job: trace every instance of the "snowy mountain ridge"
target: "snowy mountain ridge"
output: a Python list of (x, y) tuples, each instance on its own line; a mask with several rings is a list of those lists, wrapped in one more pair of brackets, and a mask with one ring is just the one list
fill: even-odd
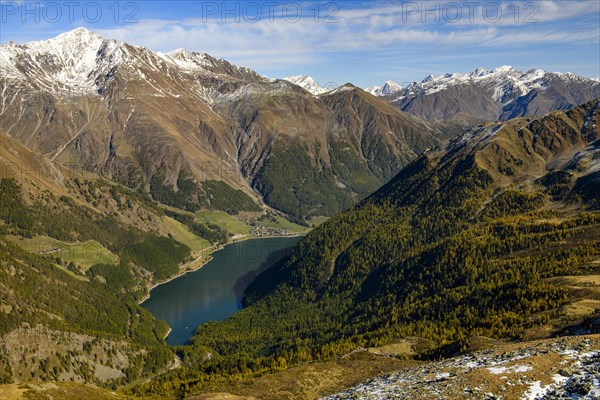
[(379, 86), (376, 85), (365, 89), (368, 92), (376, 96), (382, 96), (391, 95), (398, 92), (402, 91), (402, 86), (394, 81), (388, 79), (383, 85)]
[[(35, 81), (41, 88), (50, 90), (60, 88), (68, 88), (91, 92), (95, 91), (95, 80), (101, 72), (109, 73), (110, 69), (128, 59), (129, 55), (125, 48), (124, 43), (114, 40), (107, 40), (98, 35), (83, 28), (78, 28), (51, 39), (18, 45), (11, 42), (0, 46), (0, 66), (5, 73), (4, 78), (11, 80), (22, 80)], [(19, 65), (27, 67), (19, 69)]]
[(600, 97), (600, 81), (576, 75), (572, 73), (548, 72), (541, 69), (532, 69), (525, 71), (520, 71), (510, 66), (503, 66), (490, 70), (479, 68), (469, 73), (448, 73), (438, 76), (430, 75), (421, 81), (407, 84), (400, 90), (384, 97), (403, 111), (431, 120), (443, 120), (454, 119), (466, 127), (477, 121), (505, 120), (530, 115), (541, 115), (557, 109), (569, 109), (590, 100)]
[[(263, 84), (276, 82), (245, 67), (240, 67), (205, 53), (179, 49), (168, 53), (154, 52), (140, 46), (133, 46), (121, 41), (108, 39), (80, 27), (51, 39), (23, 44), (0, 44), (0, 81), (6, 83), (0, 96), (4, 110), (12, 100), (7, 87), (15, 89), (29, 87), (36, 93), (53, 93), (63, 97), (64, 93), (76, 93), (80, 95), (104, 95), (117, 82), (146, 87), (144, 94), (159, 97), (167, 96), (177, 98), (183, 92), (194, 95), (211, 104), (218, 98), (231, 99), (250, 93), (264, 93), (260, 86), (253, 87), (247, 83)], [(430, 75), (421, 81), (400, 85), (392, 80), (366, 90), (373, 94), (383, 97), (401, 110), (428, 120), (445, 120), (456, 117), (465, 127), (476, 121), (506, 119), (528, 115), (538, 115), (559, 109), (568, 109), (600, 96), (600, 79), (585, 78), (569, 73), (552, 73), (537, 69), (521, 72), (510, 66), (503, 66), (490, 70), (479, 68), (467, 74), (456, 73), (437, 76)], [(320, 84), (308, 75), (295, 75), (283, 79), (303, 88), (315, 96), (346, 90), (344, 86), (337, 88), (334, 83)]]
[(569, 72), (564, 73), (556, 72), (547, 72), (541, 69), (533, 69), (526, 71), (521, 71), (517, 70), (511, 66), (502, 66), (491, 70), (483, 68), (479, 68), (472, 72), (463, 74), (459, 73), (449, 73), (438, 76), (430, 75), (419, 83), (413, 83), (408, 86), (397, 100), (412, 96), (420, 93), (431, 94), (444, 90), (453, 85), (458, 85), (468, 83), (473, 83), (483, 85), (493, 85), (495, 89), (494, 96), (494, 100), (504, 102), (506, 97), (515, 94), (524, 95), (535, 89), (538, 90), (545, 90), (548, 86), (548, 78), (552, 77), (564, 80), (571, 80), (580, 82), (595, 81), (594, 79), (586, 78), (578, 76)]
[(563, 73), (559, 72), (548, 72), (541, 69), (532, 69), (525, 71), (518, 70), (511, 66), (506, 65), (489, 70), (482, 67), (467, 73), (448, 73), (437, 76), (430, 74), (420, 82), (411, 82), (405, 88), (393, 81), (388, 81), (383, 85), (364, 89), (373, 95), (380, 96), (399, 95), (392, 101), (397, 101), (421, 94), (429, 95), (447, 89), (452, 86), (464, 84), (492, 85), (495, 89), (494, 100), (503, 102), (514, 94), (524, 95), (533, 90), (546, 90), (549, 78), (557, 78), (562, 80), (589, 83), (600, 82), (600, 78), (587, 78), (576, 75), (570, 72)]
[(314, 95), (319, 95), (330, 91), (332, 88), (323, 87), (311, 77), (307, 75), (304, 74), (300, 75), (296, 75), (285, 77), (282, 79), (301, 87)]
[(3, 78), (13, 81), (25, 81), (41, 89), (59, 93), (64, 90), (75, 90), (82, 94), (93, 94), (101, 90), (101, 84), (113, 76), (115, 69), (127, 70), (145, 79), (148, 76), (141, 71), (154, 71), (172, 77), (182, 74), (189, 76), (199, 74), (204, 76), (245, 75), (258, 79), (264, 79), (249, 68), (235, 66), (222, 59), (215, 58), (208, 54), (180, 49), (168, 53), (154, 52), (140, 46), (133, 46), (121, 41), (105, 38), (84, 28), (78, 28), (50, 39), (22, 44), (9, 43), (0, 45), (0, 68), (3, 72)]

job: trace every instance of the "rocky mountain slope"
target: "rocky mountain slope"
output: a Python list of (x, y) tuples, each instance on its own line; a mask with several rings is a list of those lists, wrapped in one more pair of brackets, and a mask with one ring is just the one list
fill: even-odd
[[(310, 215), (328, 215), (347, 207), (384, 183), (419, 152), (439, 142), (443, 134), (430, 124), (392, 108), (382, 99), (370, 98), (358, 88), (348, 88), (328, 94), (326, 98), (316, 97), (284, 80), (272, 81), (250, 70), (204, 54), (180, 50), (165, 54), (103, 38), (84, 29), (77, 29), (50, 40), (19, 45), (11, 43), (0, 46), (1, 86), (0, 130), (31, 150), (63, 165), (76, 165), (132, 188), (141, 188), (163, 202), (188, 209), (217, 208), (228, 198), (235, 198), (236, 209), (254, 210), (261, 200), (300, 219)], [(285, 175), (287, 169), (276, 163), (283, 159), (296, 175), (290, 183)], [(310, 193), (324, 193), (319, 199), (304, 193), (306, 185)], [(343, 100), (353, 92), (353, 101)], [(298, 182), (311, 182), (300, 188)]]
[(503, 66), (490, 71), (482, 68), (466, 74), (455, 73), (438, 76), (430, 75), (420, 82), (414, 82), (403, 87), (387, 85), (387, 90), (372, 91), (374, 95), (383, 96), (402, 110), (429, 120), (453, 120), (462, 122), (465, 127), (473, 122), (504, 120), (519, 117), (545, 114), (554, 110), (566, 110), (600, 96), (600, 80), (585, 78), (569, 73), (555, 73), (539, 70), (519, 71), (509, 66)]
[(501, 346), (442, 361), (429, 363), (370, 380), (341, 393), (323, 398), (323, 400), (362, 399), (382, 400), (419, 398), (426, 399), (499, 399), (560, 399), (564, 398), (591, 399), (600, 397), (600, 341), (598, 334), (586, 337), (566, 338)]
[[(252, 177), (251, 185), (264, 195), (265, 201), (294, 216), (326, 214), (349, 207), (361, 198), (376, 189), (380, 182), (386, 182), (404, 165), (426, 148), (434, 145), (444, 136), (441, 132), (417, 118), (405, 113), (351, 85), (316, 97), (305, 91), (283, 82), (271, 85), (273, 90), (269, 96), (258, 98), (251, 94), (241, 94), (233, 101), (227, 104), (229, 111), (221, 111), (237, 115), (235, 129), (239, 133), (238, 146), (241, 169), (246, 176)], [(271, 130), (273, 126), (277, 127), (276, 133)]]

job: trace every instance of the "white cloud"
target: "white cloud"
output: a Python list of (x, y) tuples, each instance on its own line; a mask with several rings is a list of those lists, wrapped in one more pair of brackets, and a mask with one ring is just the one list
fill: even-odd
[[(97, 31), (105, 36), (148, 47), (153, 50), (168, 51), (181, 47), (204, 52), (228, 59), (237, 64), (246, 65), (256, 69), (270, 68), (274, 66), (291, 66), (318, 63), (329, 52), (358, 52), (365, 53), (387, 49), (423, 50), (428, 48), (444, 46), (458, 51), (463, 46), (489, 46), (500, 51), (515, 45), (599, 41), (598, 33), (590, 29), (576, 28), (574, 23), (548, 24), (544, 22), (588, 15), (599, 2), (579, 2), (542, 1), (536, 2), (517, 2), (521, 8), (534, 3), (540, 5), (535, 16), (541, 22), (533, 24), (515, 23), (510, 15), (494, 24), (485, 21), (476, 10), (474, 14), (480, 16), (470, 23), (465, 15), (461, 24), (450, 24), (444, 21), (437, 23), (430, 17), (427, 23), (409, 19), (403, 15), (410, 3), (422, 7), (422, 2), (378, 5), (370, 7), (340, 9), (335, 15), (339, 23), (315, 23), (312, 14), (306, 12), (300, 21), (292, 23), (280, 18), (270, 21), (265, 17), (256, 23), (235, 22), (230, 18), (229, 22), (191, 18), (180, 20), (143, 20), (135, 24)], [(514, 3), (500, 3), (505, 13)], [(443, 1), (441, 7), (452, 3), (465, 4), (460, 1), (453, 2)], [(521, 11), (520, 18), (527, 16)]]
[(369, 23), (373, 26), (426, 25), (436, 25), (449, 23), (467, 25), (517, 25), (536, 21), (540, 23), (548, 23), (586, 15), (597, 15), (600, 10), (600, 2), (594, 0), (586, 1), (553, 0), (531, 1), (448, 0), (425, 1), (404, 1), (390, 5), (341, 10), (336, 16), (350, 24), (362, 24)]

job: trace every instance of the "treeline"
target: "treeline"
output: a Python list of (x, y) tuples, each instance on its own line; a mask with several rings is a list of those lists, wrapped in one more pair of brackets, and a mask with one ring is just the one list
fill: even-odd
[(256, 181), (258, 191), (263, 194), (266, 203), (287, 214), (293, 222), (306, 225), (305, 218), (312, 215), (332, 215), (353, 205), (355, 201), (350, 190), (341, 190), (336, 185), (336, 181), (332, 170), (328, 167), (320, 168), (310, 156), (319, 157), (319, 152), (315, 150), (314, 154), (309, 150), (307, 145), (291, 141), (288, 145), (278, 144), (264, 164), (258, 174)]
[[(0, 334), (5, 334), (26, 324), (33, 326), (40, 324), (60, 331), (81, 333), (117, 341), (127, 340), (133, 346), (129, 356), (130, 367), (125, 371), (126, 377), (113, 381), (110, 385), (120, 385), (162, 370), (173, 358), (173, 353), (163, 342), (169, 327), (137, 304), (137, 300), (146, 293), (145, 282), (151, 279), (158, 280), (168, 278), (177, 272), (180, 264), (190, 258), (190, 249), (172, 238), (140, 230), (122, 223), (112, 215), (101, 214), (64, 196), (58, 197), (49, 192), (44, 192), (27, 205), (23, 200), (20, 186), (12, 179), (1, 179), (0, 184), (0, 198), (4, 207), (0, 207), (0, 258), (3, 266), (0, 270), (0, 303), (11, 306), (9, 312), (0, 312)], [(53, 257), (37, 255), (26, 251), (4, 239), (7, 234), (31, 237), (43, 234), (66, 242), (96, 240), (119, 257), (116, 265), (95, 264), (82, 277), (74, 277), (61, 270)], [(54, 361), (41, 363), (39, 379), (54, 379), (64, 366), (54, 365)], [(81, 365), (81, 376), (99, 384)], [(79, 183), (79, 187), (92, 187)]]
[[(264, 197), (266, 203), (277, 209), (286, 213), (296, 223), (305, 224), (308, 217), (318, 215), (332, 216), (351, 207), (390, 179), (406, 161), (398, 158), (386, 143), (377, 141), (369, 144), (367, 152), (378, 155), (366, 163), (360, 160), (366, 155), (359, 154), (354, 145), (341, 139), (337, 140), (331, 137), (327, 149), (322, 149), (317, 141), (312, 146), (293, 139), (286, 142), (276, 142), (269, 157), (265, 161), (255, 181), (255, 187)], [(330, 160), (324, 160), (322, 155), (325, 150)]]
[(58, 198), (49, 192), (44, 193), (29, 206), (25, 205), (22, 200), (19, 185), (13, 180), (0, 180), (0, 194), (9, 206), (10, 214), (3, 211), (0, 217), (7, 225), (4, 229), (25, 237), (44, 235), (63, 241), (70, 242), (96, 240), (119, 257), (122, 265), (132, 263), (152, 273), (157, 280), (169, 277), (178, 272), (178, 265), (190, 257), (191, 249), (172, 238), (141, 231), (133, 227), (124, 225), (111, 215), (100, 214), (89, 208), (76, 204), (71, 198), (64, 196)]
[(193, 233), (198, 236), (207, 240), (213, 244), (223, 244), (227, 242), (230, 236), (227, 231), (217, 225), (210, 223), (205, 224), (197, 222), (194, 216), (170, 210), (164, 210), (164, 214), (182, 223)]
[[(102, 180), (81, 180), (77, 178), (67, 184), (71, 188), (75, 189), (75, 193), (80, 194), (85, 198), (86, 202), (97, 206), (103, 203), (106, 207), (110, 209), (110, 204), (106, 203), (107, 197), (113, 200), (118, 210), (124, 212), (128, 212), (136, 211), (138, 217), (142, 219), (146, 218), (150, 215), (159, 216), (166, 215), (186, 225), (189, 230), (196, 235), (205, 239), (212, 243), (225, 243), (228, 238), (227, 232), (216, 225), (198, 223), (193, 216), (185, 213), (167, 209), (161, 207), (156, 201), (152, 200), (148, 193), (141, 191), (137, 191), (118, 185), (114, 185)], [(146, 215), (139, 211), (140, 208), (147, 212)]]
[[(66, 339), (73, 333), (80, 333), (119, 343), (128, 342), (128, 347), (120, 346), (120, 351), (128, 357), (129, 363), (125, 378), (106, 383), (99, 382), (89, 371), (91, 365), (65, 358), (66, 354), (60, 353), (48, 359), (40, 361), (39, 369), (32, 375), (42, 380), (46, 379), (55, 380), (60, 372), (73, 369), (87, 382), (112, 386), (123, 384), (162, 370), (173, 358), (173, 352), (163, 343), (168, 327), (165, 323), (158, 321), (148, 312), (136, 304), (133, 296), (123, 293), (109, 285), (96, 279), (94, 274), (90, 275), (90, 281), (84, 281), (68, 275), (45, 258), (28, 252), (0, 237), (0, 260), (6, 268), (0, 268), (0, 302), (11, 307), (10, 312), (0, 312), (0, 336), (26, 325), (35, 328), (38, 324), (64, 333)], [(6, 360), (0, 358), (0, 368), (6, 372), (1, 379), (6, 383), (12, 382), (13, 376)], [(108, 266), (117, 272), (120, 267)]]
[(188, 174), (181, 170), (176, 183), (176, 189), (169, 185), (164, 184), (165, 179), (164, 172), (160, 171), (153, 176), (150, 181), (150, 193), (154, 199), (168, 205), (192, 212), (198, 211), (200, 209), (211, 209), (224, 211), (233, 215), (237, 214), (241, 211), (262, 211), (261, 207), (254, 202), (250, 197), (242, 191), (233, 188), (225, 182), (212, 180), (205, 181), (198, 183)]

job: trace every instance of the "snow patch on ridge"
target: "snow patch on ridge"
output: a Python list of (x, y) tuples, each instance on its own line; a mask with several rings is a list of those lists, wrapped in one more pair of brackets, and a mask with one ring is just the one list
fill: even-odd
[(383, 85), (379, 86), (373, 86), (364, 90), (376, 96), (382, 96), (391, 95), (402, 91), (402, 86), (394, 81), (388, 79)]
[(474, 84), (493, 92), (493, 99), (505, 105), (520, 97), (529, 94), (532, 90), (543, 91), (549, 87), (550, 79), (560, 79), (564, 81), (596, 82), (600, 80), (581, 77), (571, 73), (547, 72), (541, 69), (533, 69), (526, 71), (520, 71), (511, 66), (506, 65), (489, 70), (481, 67), (469, 73), (447, 73), (439, 76), (429, 75), (420, 82), (414, 82), (403, 88), (386, 93), (381, 93), (381, 87), (375, 86), (366, 90), (376, 95), (384, 95), (393, 94), (397, 96), (393, 101), (398, 101), (420, 95), (430, 95), (459, 85)]
[(322, 86), (311, 77), (303, 74), (304, 75), (297, 75), (285, 77), (282, 79), (301, 87), (309, 92), (314, 95), (319, 95), (330, 91), (330, 89)]

